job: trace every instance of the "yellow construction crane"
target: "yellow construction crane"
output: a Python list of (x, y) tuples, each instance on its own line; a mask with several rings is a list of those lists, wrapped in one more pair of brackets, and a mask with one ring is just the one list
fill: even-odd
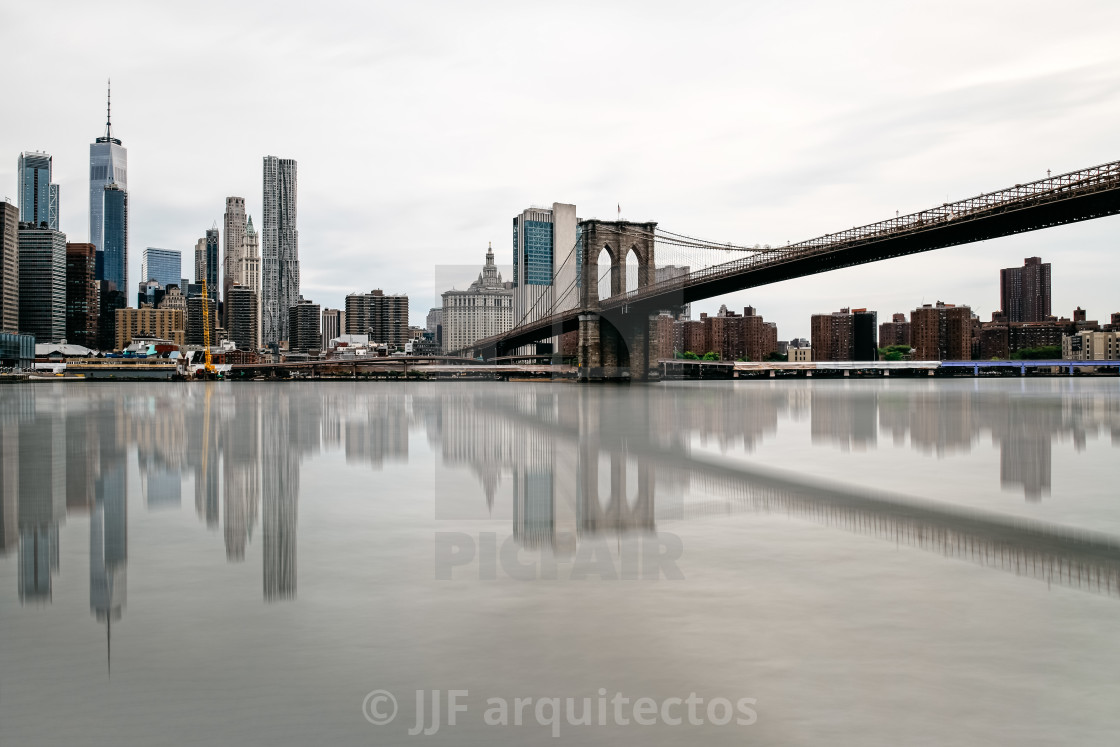
[(207, 376), (216, 375), (216, 368), (213, 364), (210, 348), (210, 328), (208, 306), (208, 302), (207, 285), (204, 277), (202, 280), (202, 305), (203, 327), (205, 371)]

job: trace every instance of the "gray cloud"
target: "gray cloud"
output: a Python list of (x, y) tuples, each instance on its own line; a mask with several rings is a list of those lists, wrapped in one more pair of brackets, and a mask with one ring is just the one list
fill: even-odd
[[(103, 130), (103, 79), (114, 77), (114, 130), (128, 146), (133, 200), (131, 277), (137, 278), (143, 246), (189, 249), (223, 211), (225, 195), (242, 195), (259, 221), (261, 156), (271, 153), (299, 160), (301, 259), (306, 296), (336, 307), (347, 291), (377, 287), (410, 293), (417, 321), (432, 300), (436, 265), (480, 265), (488, 240), (508, 265), (510, 217), (530, 203), (575, 202), (582, 217), (611, 217), (620, 202), (625, 217), (657, 220), (671, 230), (737, 243), (793, 241), (1043, 175), (1119, 158), (1113, 133), (1120, 114), (1120, 55), (1115, 44), (1120, 8), (1110, 2), (1025, 3), (563, 3), (273, 3), (115, 4), (111, 15), (95, 4), (45, 2), (3, 10), (0, 40), (19, 70), (36, 73), (0, 125), (9, 156), (0, 158), (0, 194), (15, 194), (15, 161), (20, 149), (51, 151), (63, 193), (62, 227), (75, 240), (85, 239), (88, 143)], [(800, 280), (698, 304), (697, 311), (753, 303), (778, 324), (782, 338), (807, 334), (809, 313), (849, 305), (877, 307), (884, 315), (939, 298), (990, 312), (996, 303), (998, 269), (1037, 253), (1054, 263), (1055, 305), (1064, 314), (1079, 302), (1101, 319), (1120, 308), (1114, 289), (1118, 219), (1109, 219)]]

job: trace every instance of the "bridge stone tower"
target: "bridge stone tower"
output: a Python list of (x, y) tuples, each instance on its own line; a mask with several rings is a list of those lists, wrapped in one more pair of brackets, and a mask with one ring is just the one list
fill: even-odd
[[(587, 220), (579, 223), (582, 234), (579, 250), (581, 312), (579, 318), (578, 359), (581, 379), (592, 380), (620, 378), (628, 368), (631, 380), (647, 380), (649, 372), (649, 314), (647, 309), (632, 307), (625, 303), (627, 258), (632, 251), (638, 260), (637, 288), (642, 289), (656, 280), (654, 232), (657, 222), (643, 222)], [(600, 300), (598, 284), (600, 276), (599, 257), (605, 250), (610, 262), (610, 297)], [(606, 310), (603, 302), (610, 300)]]

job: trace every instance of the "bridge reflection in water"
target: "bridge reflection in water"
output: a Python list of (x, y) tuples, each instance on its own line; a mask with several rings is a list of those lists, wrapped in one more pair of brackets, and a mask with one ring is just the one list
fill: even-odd
[[(1120, 414), (1114, 398), (1075, 393), (1050, 397), (1023, 397), (934, 387), (911, 398), (868, 391), (883, 407), (849, 407), (853, 392), (779, 387), (767, 395), (728, 396), (732, 391), (682, 387), (676, 394), (619, 398), (600, 391), (561, 386), (549, 392), (510, 397), (499, 394), (441, 400), (428, 437), (441, 447), (447, 464), (466, 463), (478, 477), (492, 512), (495, 491), (504, 473), (512, 478), (513, 536), (522, 547), (567, 556), (584, 539), (656, 532), (659, 523), (755, 512), (780, 513), (1060, 585), (1120, 597), (1120, 538), (920, 500), (904, 495), (829, 484), (775, 470), (690, 455), (689, 441), (698, 430), (728, 445), (738, 442), (749, 448), (777, 429), (779, 411), (804, 410), (812, 421), (814, 442), (836, 441), (846, 448), (875, 441), (878, 424), (896, 440), (909, 430), (913, 447), (924, 452), (967, 451), (985, 430), (1001, 447), (1001, 473), (1044, 472), (1049, 489), (1050, 439), (1070, 438), (1083, 447), (1085, 439), (1103, 430), (1120, 444)], [(689, 421), (690, 412), (704, 419), (703, 425)], [(648, 409), (629, 409), (643, 398)], [(674, 422), (677, 428), (651, 427)]]

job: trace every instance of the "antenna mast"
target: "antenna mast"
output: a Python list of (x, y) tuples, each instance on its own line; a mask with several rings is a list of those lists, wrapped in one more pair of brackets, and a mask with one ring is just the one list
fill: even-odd
[(106, 134), (106, 139), (111, 139), (111, 79), (107, 79), (107, 111)]

